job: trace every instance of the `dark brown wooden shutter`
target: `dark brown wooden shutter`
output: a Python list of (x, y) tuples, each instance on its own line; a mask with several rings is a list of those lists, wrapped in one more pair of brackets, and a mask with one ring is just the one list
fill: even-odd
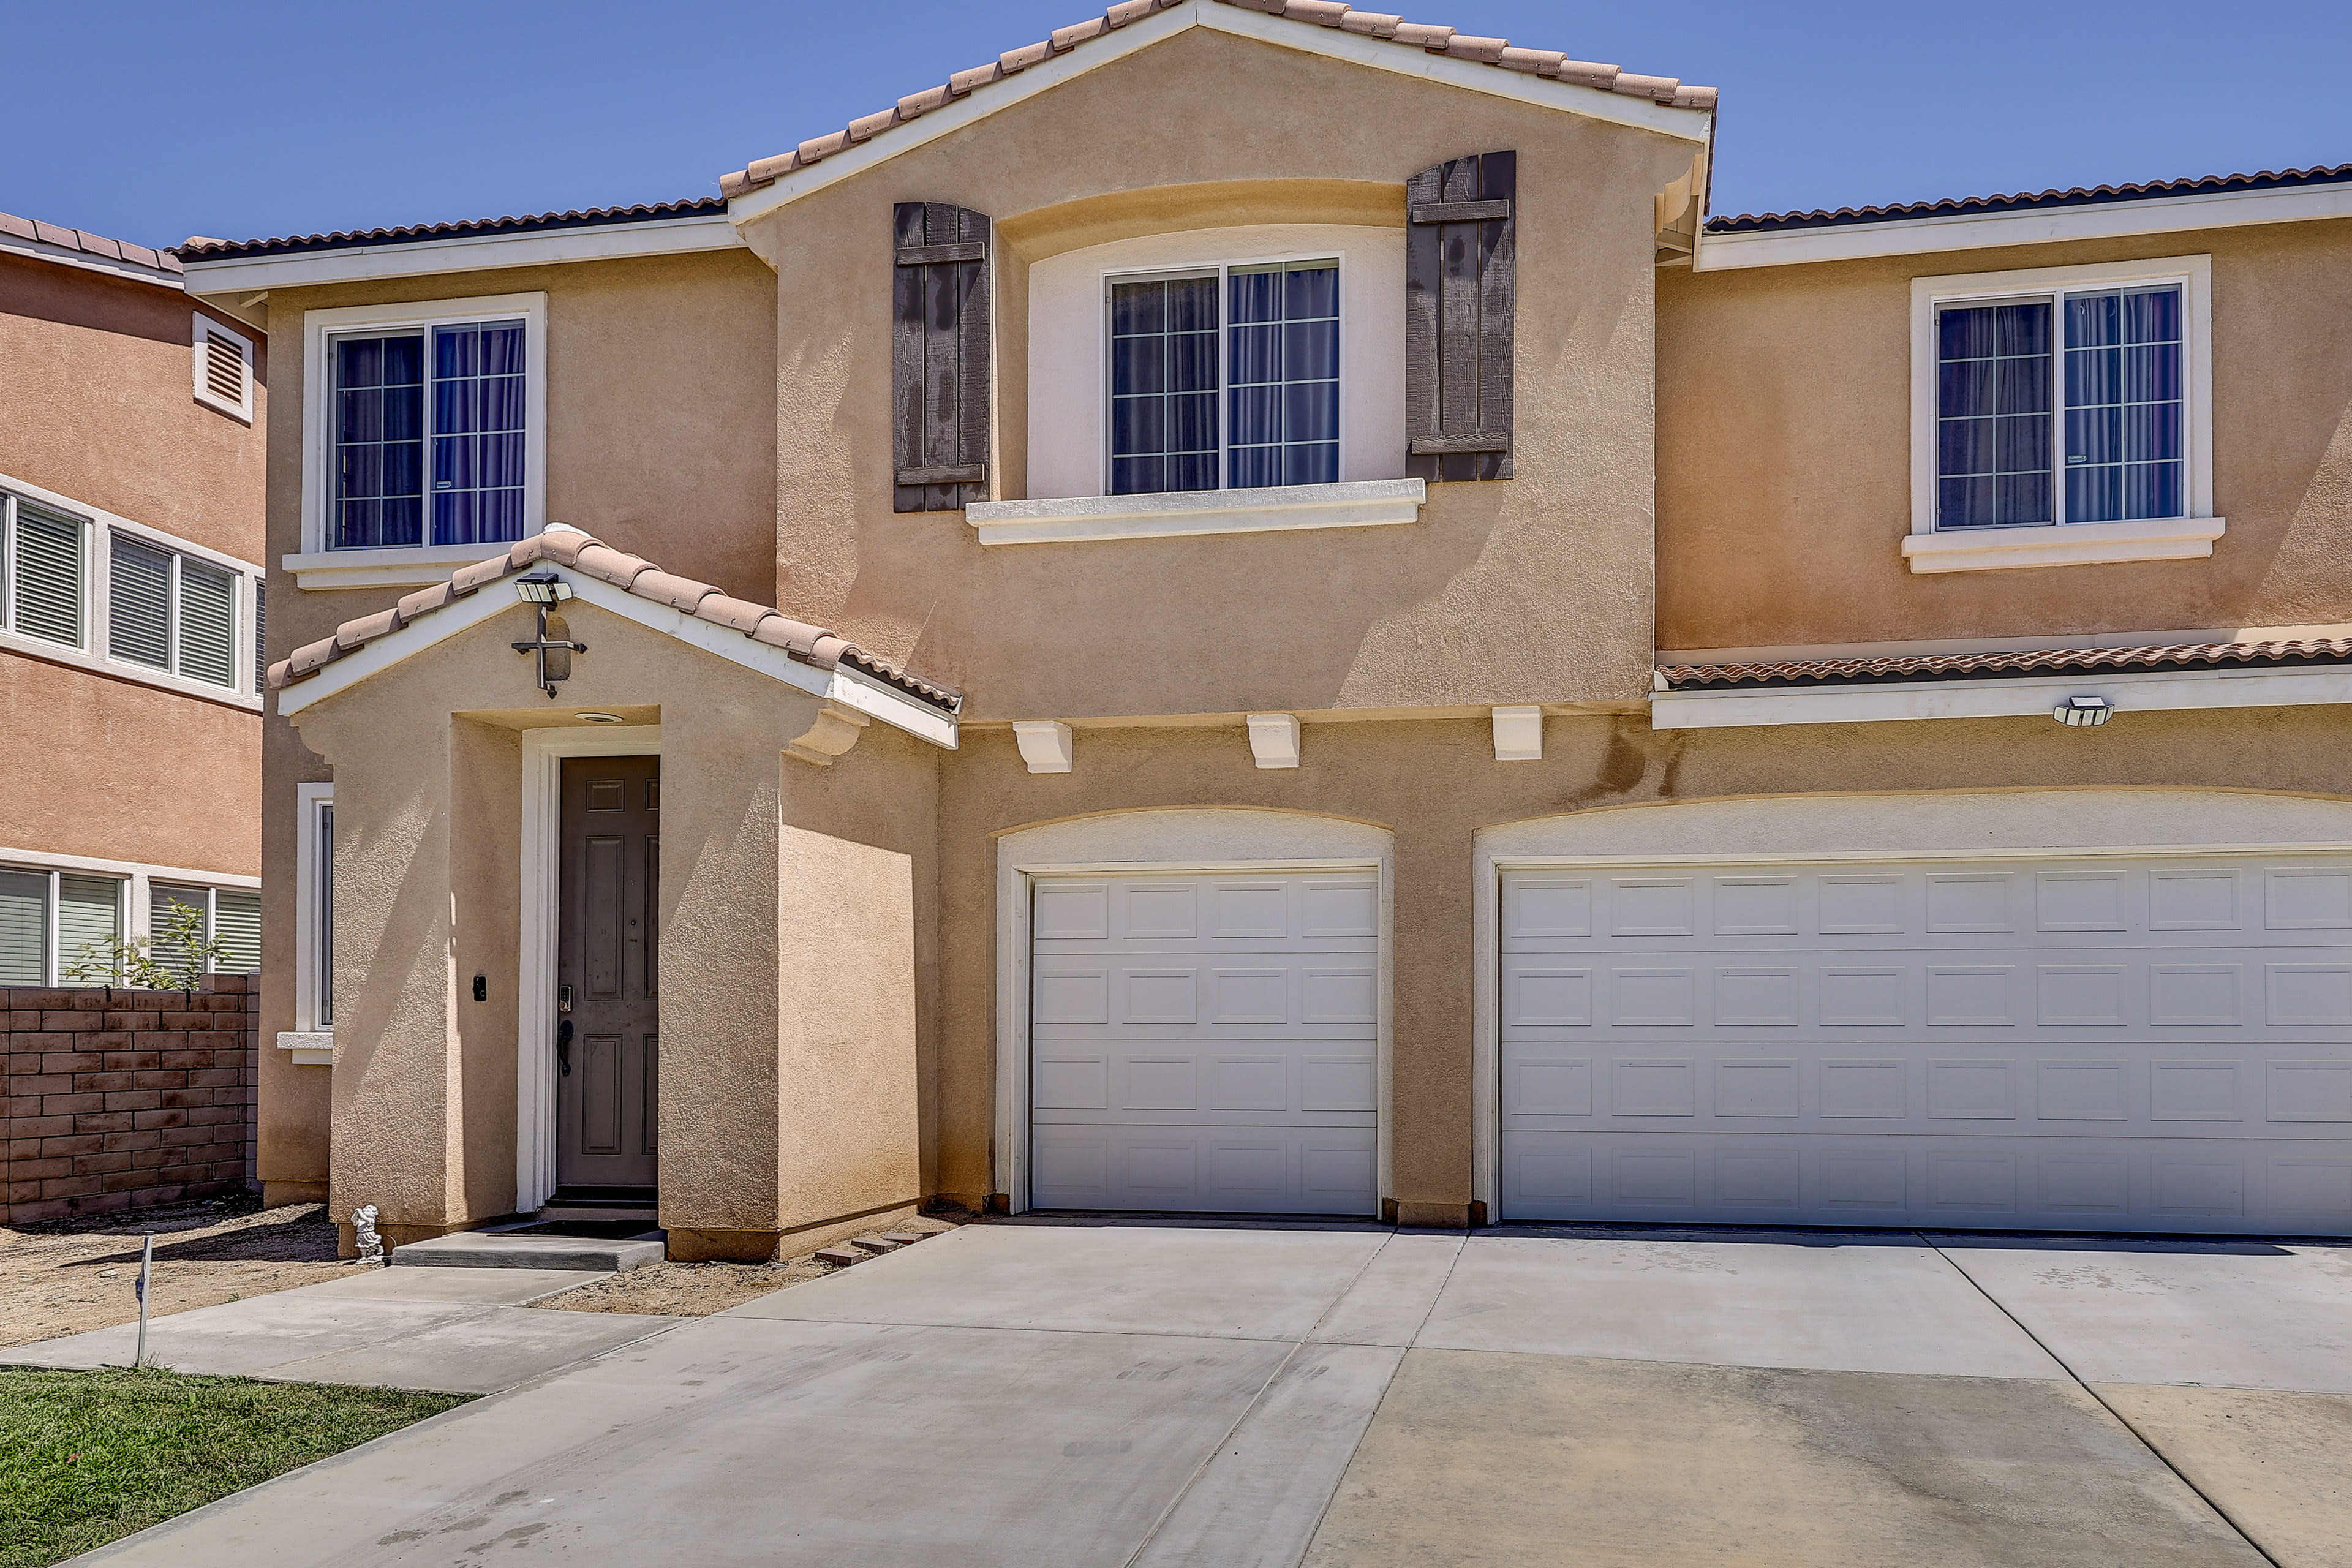
[(946, 203), (907, 202), (894, 205), (894, 330), (893, 354), (895, 510), (955, 510), (987, 498), (990, 409), (989, 217)]
[(1465, 156), (1421, 172), (1408, 182), (1406, 371), (1407, 476), (1437, 481), (1512, 478), (1516, 152), (1505, 151)]

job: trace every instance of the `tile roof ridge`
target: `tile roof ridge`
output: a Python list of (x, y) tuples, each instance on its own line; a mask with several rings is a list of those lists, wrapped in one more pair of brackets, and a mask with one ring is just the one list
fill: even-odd
[[(1217, 4), (1377, 38), (1436, 54), (1647, 100), (1664, 105), (1712, 111), (1717, 106), (1718, 89), (1685, 84), (1677, 79), (1625, 72), (1618, 66), (1570, 60), (1562, 52), (1518, 47), (1505, 39), (1464, 34), (1450, 26), (1408, 22), (1395, 14), (1355, 10), (1341, 0), (1213, 0)], [(858, 145), (882, 132), (944, 108), (977, 89), (1066, 53), (1084, 43), (1194, 0), (1118, 0), (1099, 16), (1056, 29), (1044, 40), (1005, 51), (993, 61), (951, 74), (945, 83), (901, 97), (895, 105), (852, 121), (841, 130), (805, 140), (788, 152), (761, 159), (720, 177), (719, 193), (730, 200), (766, 187), (783, 176)]]
[(158, 279), (179, 285), (183, 269), (178, 257), (170, 250), (155, 250), (145, 247), (0, 211), (0, 235), (10, 236), (36, 247), (35, 256), (47, 256), (40, 247), (90, 256), (100, 260), (124, 264), (155, 274)]
[(1718, 216), (1706, 220), (1707, 234), (1760, 232), (2063, 206), (2092, 205), (2352, 182), (2352, 162), (2339, 164), (2059, 188), (2030, 192), (1938, 198), (1903, 203)]
[(267, 689), (279, 691), (422, 617), (534, 564), (555, 563), (701, 620), (733, 629), (814, 668), (830, 670), (844, 662), (951, 714), (960, 711), (962, 695), (955, 689), (910, 673), (825, 629), (793, 618), (777, 610), (731, 597), (713, 585), (667, 573), (643, 558), (614, 549), (583, 530), (563, 523), (548, 523), (542, 532), (511, 543), (506, 552), (458, 569), (448, 580), (409, 593), (390, 607), (341, 624), (330, 636), (301, 647), (268, 668)]
[(1994, 675), (2178, 668), (2221, 665), (2282, 666), (2352, 660), (2352, 637), (2280, 638), (2230, 642), (1889, 656), (1853, 658), (1821, 658), (1660, 666), (1658, 672), (1671, 689), (1742, 685), (1778, 686), (1810, 683), (1977, 678)]

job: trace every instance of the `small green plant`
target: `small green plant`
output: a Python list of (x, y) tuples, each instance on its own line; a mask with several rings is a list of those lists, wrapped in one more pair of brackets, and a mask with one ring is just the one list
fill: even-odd
[(223, 968), (228, 957), (225, 944), (205, 935), (204, 910), (173, 897), (161, 930), (142, 938), (110, 937), (85, 943), (73, 961), (63, 967), (63, 979), (73, 983), (118, 984), (144, 989), (187, 989), (194, 975)]

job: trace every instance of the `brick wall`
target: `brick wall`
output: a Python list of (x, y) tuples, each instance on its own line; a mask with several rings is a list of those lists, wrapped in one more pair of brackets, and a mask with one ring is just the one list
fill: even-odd
[(0, 1178), (0, 1223), (18, 1224), (74, 1215), (150, 1206), (244, 1188), (254, 1174), (260, 978), (237, 974), (204, 976), (202, 991), (0, 987), (0, 1143), (5, 1151), (5, 1178)]

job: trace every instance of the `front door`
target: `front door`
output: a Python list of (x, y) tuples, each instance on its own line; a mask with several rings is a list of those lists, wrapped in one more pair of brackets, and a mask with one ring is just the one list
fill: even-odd
[(606, 1190), (614, 1199), (645, 1200), (656, 1186), (657, 1158), (657, 930), (659, 757), (635, 756), (563, 760), (558, 980), (558, 1188)]

